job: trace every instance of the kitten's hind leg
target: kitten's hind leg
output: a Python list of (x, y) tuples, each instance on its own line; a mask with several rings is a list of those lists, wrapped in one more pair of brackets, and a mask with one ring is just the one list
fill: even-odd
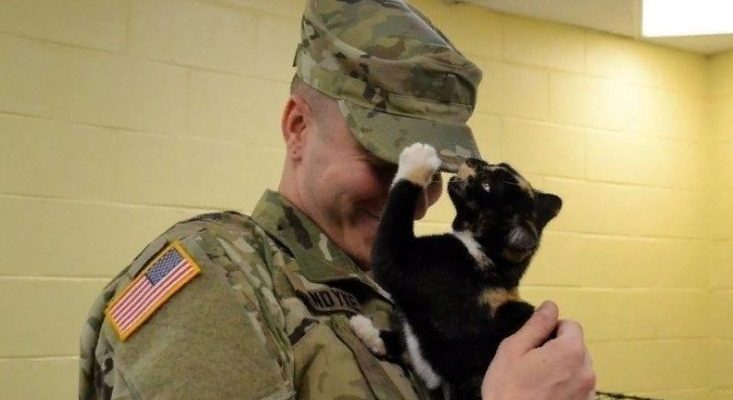
[(387, 359), (392, 360), (398, 361), (398, 362), (402, 360), (401, 357), (404, 353), (405, 349), (404, 343), (402, 337), (400, 333), (395, 331), (380, 330), (380, 336), (384, 343), (387, 353)]
[(377, 329), (369, 318), (361, 314), (357, 314), (350, 318), (350, 325), (353, 331), (362, 341), (372, 353), (383, 357), (387, 355), (387, 347), (380, 334), (380, 330)]
[(370, 350), (374, 354), (391, 361), (400, 362), (404, 349), (403, 341), (399, 332), (386, 330), (378, 330), (370, 319), (364, 315), (358, 314), (350, 318), (350, 326), (354, 332)]

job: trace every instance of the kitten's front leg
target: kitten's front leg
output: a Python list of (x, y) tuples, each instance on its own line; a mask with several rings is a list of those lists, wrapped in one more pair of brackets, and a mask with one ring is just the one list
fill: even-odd
[(398, 290), (405, 276), (419, 266), (411, 261), (411, 252), (416, 240), (414, 232), (414, 218), (419, 199), (424, 192), (441, 163), (434, 148), (428, 145), (416, 143), (405, 148), (400, 155), (398, 169), (392, 184), (387, 203), (381, 219), (372, 252), (373, 272), (377, 282), (391, 292)]
[(406, 180), (420, 187), (425, 188), (430, 184), (433, 174), (437, 171), (441, 164), (441, 160), (438, 158), (436, 150), (430, 145), (419, 143), (414, 143), (404, 149), (400, 155), (398, 165), (398, 170), (393, 181), (393, 188), (400, 180)]
[(434, 148), (428, 145), (420, 143), (415, 143), (405, 148), (400, 155), (398, 169), (393, 181), (387, 204), (380, 222), (375, 247), (374, 255), (379, 255), (382, 250), (389, 252), (393, 250), (404, 250), (403, 244), (414, 239), (413, 221), (419, 197), (431, 182), (434, 175), (441, 163)]

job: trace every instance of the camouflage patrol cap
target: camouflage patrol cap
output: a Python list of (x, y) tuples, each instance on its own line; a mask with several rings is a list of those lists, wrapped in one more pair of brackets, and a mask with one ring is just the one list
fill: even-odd
[(481, 158), (470, 129), (466, 123), (475, 106), (477, 86), (481, 78), (481, 72), (476, 65), (466, 59), (430, 21), (416, 10), (400, 0), (310, 0), (303, 15), (301, 38), (294, 61), (298, 76), (307, 84), (319, 91), (338, 100), (340, 109), (356, 139), (371, 153), (387, 162), (396, 163), (400, 152), (406, 146), (416, 142), (428, 143), (435, 147), (443, 162), (441, 170), (455, 172), (465, 157)]

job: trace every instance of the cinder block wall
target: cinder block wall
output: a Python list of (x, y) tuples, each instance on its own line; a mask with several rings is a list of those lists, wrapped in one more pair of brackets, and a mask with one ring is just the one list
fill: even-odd
[[(204, 211), (226, 209), (250, 211), (264, 188), (276, 186), (283, 156), (278, 119), (286, 96), (303, 1), (281, 0), (75, 0), (36, 0), (0, 3), (0, 218), (5, 224), (0, 237), (0, 319), (0, 399), (74, 398), (76, 390), (79, 329), (89, 306), (101, 287), (152, 238), (175, 221)], [(477, 112), (471, 122), (486, 159), (511, 161), (538, 187), (562, 195), (566, 207), (545, 236), (544, 246), (526, 279), (523, 294), (533, 302), (552, 297), (560, 303), (564, 316), (583, 321), (602, 388), (679, 399), (730, 398), (733, 337), (727, 306), (731, 299), (733, 237), (731, 233), (733, 64), (731, 55), (710, 59), (577, 28), (505, 16), (466, 5), (449, 5), (436, 0), (413, 1), (485, 70)], [(444, 231), (453, 216), (446, 196), (419, 227), (422, 232)]]
[(87, 311), (104, 284), (134, 257), (146, 243), (176, 221), (208, 210), (228, 209), (251, 210), (264, 188), (278, 183), (283, 152), (278, 121), (287, 93), (294, 47), (299, 35), (299, 22), (304, 2), (288, 0), (204, 1), (190, 0), (33, 0), (0, 2), (0, 222), (0, 254), (4, 254), (0, 278), (0, 399), (75, 399), (78, 370), (78, 335)]

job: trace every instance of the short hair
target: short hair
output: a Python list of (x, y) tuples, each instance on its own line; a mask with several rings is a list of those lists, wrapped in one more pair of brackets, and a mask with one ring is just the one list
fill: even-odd
[[(326, 120), (326, 116), (337, 110), (335, 99), (313, 88), (305, 82), (296, 74), (292, 78), (290, 86), (290, 94), (298, 94), (304, 98), (315, 116), (315, 120), (319, 127), (325, 127)], [(329, 130), (323, 129), (324, 132)]]

